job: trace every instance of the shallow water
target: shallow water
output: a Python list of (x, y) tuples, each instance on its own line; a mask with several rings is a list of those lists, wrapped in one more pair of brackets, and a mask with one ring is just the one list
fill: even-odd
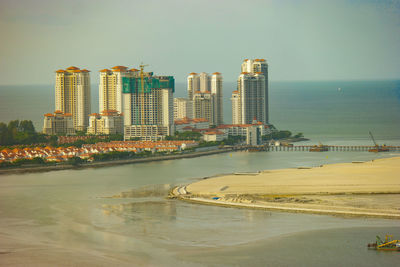
[[(257, 210), (227, 208), (187, 203), (166, 199), (168, 188), (174, 185), (190, 183), (200, 178), (226, 173), (320, 165), (341, 162), (361, 161), (399, 155), (399, 153), (337, 152), (312, 153), (308, 152), (262, 152), (256, 153), (236, 152), (196, 158), (77, 170), (71, 170), (0, 176), (0, 234), (26, 241), (26, 248), (32, 242), (39, 242), (51, 246), (72, 249), (153, 266), (374, 266), (397, 265), (400, 253), (368, 251), (365, 244), (375, 241), (375, 236), (389, 233), (400, 238), (399, 222), (395, 220), (364, 218), (348, 218), (318, 215), (272, 212)], [(315, 144), (319, 141), (331, 145), (372, 145), (367, 131), (372, 130), (378, 142), (390, 145), (400, 145), (400, 81), (395, 81), (339, 82), (271, 82), (270, 87), (271, 122), (279, 128), (303, 133), (312, 140), (304, 143)], [(53, 86), (0, 86), (0, 122), (15, 119), (32, 119), (39, 130), (42, 125), (42, 115), (53, 110)], [(224, 105), (225, 123), (231, 121), (230, 94), (236, 87), (235, 83), (224, 83)], [(92, 86), (92, 112), (97, 109), (97, 86)], [(185, 96), (185, 84), (177, 84), (176, 96)]]
[[(147, 264), (157, 266), (189, 266), (220, 265), (233, 266), (297, 265), (295, 259), (302, 259), (303, 266), (318, 265), (323, 262), (333, 266), (341, 260), (342, 265), (351, 265), (354, 261), (353, 257), (362, 262), (368, 254), (368, 263), (381, 262), (382, 254), (366, 250), (365, 243), (375, 240), (375, 235), (388, 232), (399, 235), (398, 221), (368, 218), (352, 218), (228, 208), (187, 203), (166, 198), (169, 188), (173, 185), (191, 182), (199, 178), (221, 173), (304, 166), (317, 166), (322, 164), (360, 160), (367, 160), (389, 155), (364, 152), (338, 152), (320, 153), (298, 152), (265, 152), (255, 153), (237, 152), (197, 158), (145, 163), (110, 167), (0, 176), (0, 231), (9, 235), (43, 242), (57, 246), (77, 248), (81, 251), (96, 251), (118, 258), (139, 259)], [(352, 255), (343, 259), (343, 246), (347, 246)], [(352, 234), (351, 243), (345, 237), (349, 230)], [(383, 261), (392, 262), (394, 256), (388, 256)], [(320, 231), (315, 234), (305, 234), (310, 231)]]

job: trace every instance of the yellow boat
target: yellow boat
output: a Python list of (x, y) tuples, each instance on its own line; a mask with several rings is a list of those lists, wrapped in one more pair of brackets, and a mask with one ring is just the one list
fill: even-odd
[(383, 240), (378, 236), (376, 236), (376, 242), (374, 243), (369, 243), (368, 245), (368, 249), (379, 250), (396, 251), (400, 251), (400, 240), (392, 240), (392, 235), (386, 235), (385, 237), (385, 241), (381, 241)]

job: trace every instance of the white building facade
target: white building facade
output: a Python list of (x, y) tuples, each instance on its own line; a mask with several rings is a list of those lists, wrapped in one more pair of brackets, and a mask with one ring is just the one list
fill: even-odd
[(56, 71), (55, 96), (55, 109), (64, 113), (68, 113), (72, 114), (74, 128), (78, 131), (86, 131), (88, 124), (88, 117), (90, 113), (91, 107), (90, 101), (91, 97), (90, 88), (90, 71), (72, 66), (64, 70), (61, 69)]
[(99, 108), (100, 112), (110, 110), (116, 110), (121, 114), (123, 111), (123, 99), (122, 95), (123, 87), (122, 81), (123, 77), (138, 77), (139, 73), (138, 69), (129, 69), (124, 66), (115, 66), (110, 69), (106, 69), (100, 70), (99, 96)]
[(204, 72), (199, 74), (195, 73), (190, 73), (187, 79), (188, 83), (187, 87), (189, 100), (193, 100), (193, 118), (204, 118), (208, 120), (211, 125), (219, 125), (223, 123), (223, 112), (222, 99), (223, 81), (221, 73), (217, 72), (213, 73), (211, 76)]
[(265, 112), (264, 93), (265, 79), (262, 73), (250, 74), (252, 73), (243, 72), (239, 75), (237, 86), (237, 91), (232, 92), (232, 120), (233, 124), (247, 124), (251, 123), (255, 119), (264, 123), (265, 123)]
[(264, 111), (262, 112), (263, 114), (263, 118), (256, 117), (258, 118), (256, 119), (261, 121), (265, 124), (269, 124), (269, 92), (268, 87), (269, 89), (268, 80), (268, 65), (265, 59), (255, 59), (253, 60), (249, 59), (245, 59), (241, 66), (241, 69), (242, 73), (247, 73), (255, 75), (256, 74), (262, 74), (264, 77), (264, 85), (261, 94), (259, 94), (259, 97), (262, 98), (263, 106)]
[(123, 134), (123, 119), (121, 114), (117, 111), (113, 110), (108, 111), (104, 111), (100, 114), (94, 113), (89, 116), (89, 125), (87, 131), (88, 134), (98, 135)]
[(45, 114), (44, 116), (44, 120), (43, 133), (46, 134), (51, 135), (64, 134), (69, 135), (73, 135), (75, 134), (75, 130), (74, 128), (72, 114), (70, 113), (65, 113), (61, 111), (55, 111), (54, 114), (50, 113)]
[(194, 129), (208, 129), (210, 126), (209, 122), (205, 119), (203, 118), (197, 119), (183, 118), (185, 119), (177, 120), (174, 122), (175, 126), (175, 131), (180, 132), (188, 131), (192, 131)]
[(193, 102), (186, 98), (174, 98), (174, 120), (177, 120), (185, 118), (192, 118), (193, 116)]

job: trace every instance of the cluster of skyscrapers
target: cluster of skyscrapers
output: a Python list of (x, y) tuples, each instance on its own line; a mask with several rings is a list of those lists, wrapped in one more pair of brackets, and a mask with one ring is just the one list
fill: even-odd
[[(173, 98), (175, 83), (173, 76), (158, 76), (150, 72), (144, 72), (142, 65), (140, 70), (123, 66), (116, 66), (109, 69), (100, 70), (99, 93), (99, 107), (100, 113), (90, 113), (91, 108), (90, 97), (90, 71), (73, 67), (56, 71), (55, 97), (55, 112), (45, 114), (43, 132), (47, 134), (73, 134), (77, 131), (86, 132), (90, 134), (108, 134), (123, 133), (125, 140), (136, 138), (144, 140), (162, 140), (168, 135), (173, 135), (175, 131), (174, 120), (187, 119), (204, 119), (208, 121), (209, 125), (217, 127), (223, 124), (223, 114), (222, 99), (223, 79), (221, 73), (217, 72), (210, 74), (204, 73), (190, 73), (187, 78), (187, 98)], [(239, 76), (237, 88), (232, 94), (232, 124), (251, 124), (256, 120), (268, 125), (268, 65), (264, 59), (258, 59), (252, 60), (246, 59), (241, 66), (242, 70)]]
[(198, 74), (193, 72), (188, 75), (187, 83), (188, 98), (176, 98), (174, 101), (175, 115), (175, 119), (192, 118), (196, 119), (203, 118), (207, 120), (210, 124), (215, 126), (223, 124), (222, 95), (223, 82), (221, 73), (216, 72), (211, 75), (204, 72)]

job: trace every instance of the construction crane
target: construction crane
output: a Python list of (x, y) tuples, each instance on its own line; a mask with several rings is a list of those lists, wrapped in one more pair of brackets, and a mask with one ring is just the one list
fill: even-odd
[(140, 97), (142, 106), (141, 107), (141, 135), (143, 138), (144, 132), (144, 127), (145, 121), (144, 117), (145, 113), (144, 110), (145, 106), (144, 101), (145, 97), (144, 96), (144, 67), (148, 66), (150, 65), (145, 64), (144, 66), (143, 61), (140, 66), (140, 72), (141, 88)]
[(374, 144), (375, 148), (370, 149), (367, 151), (372, 152), (387, 152), (389, 151), (389, 147), (388, 149), (384, 144), (383, 146), (379, 146), (376, 142), (370, 130), (369, 133), (369, 134)]

